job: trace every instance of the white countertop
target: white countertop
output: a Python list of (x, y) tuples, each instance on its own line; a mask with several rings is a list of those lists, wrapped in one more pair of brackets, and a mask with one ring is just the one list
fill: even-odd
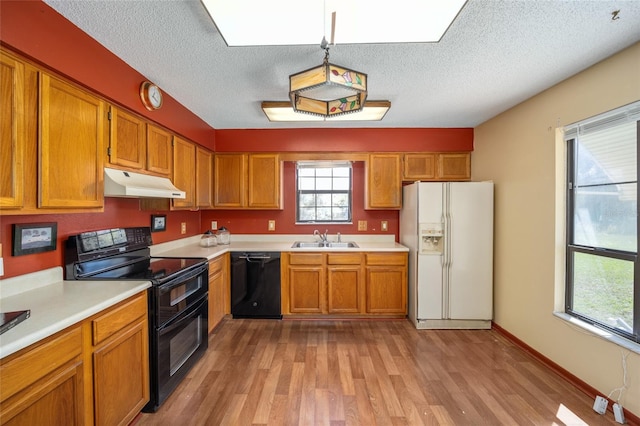
[(31, 309), (31, 316), (8, 331), (0, 335), (0, 358), (3, 358), (34, 343), (83, 320), (144, 290), (151, 286), (150, 281), (62, 281), (62, 268), (59, 267), (0, 281), (0, 311), (6, 312)]
[(220, 245), (209, 247), (203, 247), (199, 246), (201, 235), (151, 246), (151, 255), (157, 257), (202, 257), (210, 260), (227, 252), (254, 252), (258, 251), (289, 252), (312, 252), (316, 251), (339, 252), (409, 252), (408, 248), (400, 244), (396, 243), (393, 236), (379, 235), (356, 236), (346, 235), (342, 236), (341, 241), (354, 241), (359, 246), (355, 248), (291, 248), (295, 241), (313, 242), (314, 238), (310, 235), (231, 235), (231, 243), (227, 245)]
[[(57, 267), (0, 281), (0, 312), (8, 312), (29, 309), (32, 316), (0, 336), (0, 359), (5, 357), (58, 332), (124, 300), (150, 287), (150, 281), (63, 281), (62, 267)], [(196, 257), (212, 259), (226, 252), (243, 251), (272, 251), (283, 252), (318, 251), (341, 252), (408, 252), (408, 248), (395, 242), (394, 237), (389, 235), (342, 235), (342, 241), (355, 241), (359, 248), (291, 248), (295, 241), (315, 241), (311, 235), (231, 235), (231, 244), (206, 247), (199, 246), (201, 236), (197, 235), (179, 240), (151, 246), (151, 255), (158, 257)]]

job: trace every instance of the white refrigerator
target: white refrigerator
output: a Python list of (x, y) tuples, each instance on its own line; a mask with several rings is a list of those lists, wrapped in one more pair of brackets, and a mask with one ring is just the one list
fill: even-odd
[(408, 316), (418, 329), (490, 329), (493, 312), (493, 182), (453, 182), (437, 183), (417, 182), (403, 187), (403, 208), (400, 213), (400, 243), (409, 247), (408, 296)]

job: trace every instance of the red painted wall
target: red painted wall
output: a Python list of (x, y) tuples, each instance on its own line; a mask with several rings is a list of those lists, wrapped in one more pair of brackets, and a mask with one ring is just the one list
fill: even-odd
[[(203, 232), (210, 227), (211, 221), (214, 220), (218, 222), (218, 227), (223, 226), (227, 227), (231, 233), (250, 234), (312, 234), (314, 229), (327, 230), (333, 235), (337, 232), (344, 234), (385, 234), (394, 235), (396, 240), (398, 239), (399, 226), (399, 215), (397, 211), (369, 210), (364, 210), (364, 162), (353, 162), (353, 207), (352, 211), (353, 225), (296, 225), (295, 176), (295, 162), (285, 162), (283, 172), (283, 197), (284, 209), (268, 211), (224, 210), (206, 210), (201, 213)], [(357, 220), (366, 220), (368, 224), (368, 231), (357, 231)], [(276, 220), (276, 232), (268, 231), (268, 220)], [(383, 233), (380, 229), (380, 223), (383, 219), (388, 221), (388, 231)]]
[[(167, 214), (167, 231), (152, 233), (153, 243), (160, 243), (170, 241), (200, 233), (200, 212), (167, 212), (139, 211), (139, 199), (105, 198), (105, 213), (87, 213), (40, 215), (8, 216), (0, 216), (0, 239), (2, 243), (5, 273), (2, 278), (7, 278), (53, 267), (64, 265), (64, 245), (68, 236), (86, 231), (121, 227), (150, 226), (151, 214)], [(43, 222), (57, 222), (57, 248), (55, 251), (12, 257), (12, 224), (33, 223)], [(180, 235), (181, 222), (187, 222), (187, 234)]]
[(351, 129), (317, 128), (315, 129), (282, 129), (216, 130), (215, 151), (231, 152), (238, 151), (241, 146), (243, 151), (254, 152), (300, 152), (311, 151), (332, 152), (419, 151), (447, 152), (454, 151), (473, 151), (473, 128), (389, 128), (377, 129), (365, 128)]

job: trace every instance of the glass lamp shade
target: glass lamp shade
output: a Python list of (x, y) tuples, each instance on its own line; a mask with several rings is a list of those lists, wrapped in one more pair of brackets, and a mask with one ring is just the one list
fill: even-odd
[(367, 74), (331, 64), (326, 61), (322, 65), (290, 76), (290, 99), (294, 111), (327, 117), (361, 111), (365, 103), (367, 95)]

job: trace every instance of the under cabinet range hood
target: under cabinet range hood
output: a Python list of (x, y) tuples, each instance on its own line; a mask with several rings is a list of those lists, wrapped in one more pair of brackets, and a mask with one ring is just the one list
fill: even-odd
[(186, 199), (186, 193), (175, 187), (169, 179), (161, 177), (108, 168), (104, 168), (104, 183), (105, 181), (104, 194), (105, 197), (155, 198)]

